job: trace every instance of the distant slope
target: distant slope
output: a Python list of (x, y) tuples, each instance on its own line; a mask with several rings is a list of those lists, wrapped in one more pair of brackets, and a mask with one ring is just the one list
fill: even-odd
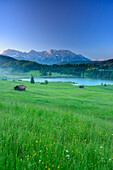
[(14, 71), (24, 71), (25, 72), (31, 70), (37, 70), (41, 69), (41, 67), (42, 65), (35, 62), (28, 61), (22, 60), (17, 60), (11, 57), (6, 56), (2, 55), (0, 55), (0, 68), (5, 69), (5, 70), (11, 68), (13, 72)]
[(77, 64), (81, 64), (85, 63), (85, 64), (89, 63), (93, 63), (92, 59), (91, 61), (71, 61), (67, 62), (69, 61), (65, 62), (58, 63), (59, 65), (70, 64), (75, 64), (73, 65)]
[(32, 50), (29, 52), (28, 53), (19, 51), (17, 50), (8, 49), (3, 52), (3, 55), (7, 55), (12, 57), (18, 60), (27, 60), (35, 62), (42, 64), (47, 64), (49, 65), (56, 64), (64, 62), (70, 63), (68, 62), (88, 62), (86, 61), (90, 62), (91, 60), (81, 55), (78, 55), (68, 50), (53, 50), (53, 49), (48, 52), (47, 51), (37, 52), (33, 50)]
[(109, 59), (111, 60), (103, 61), (102, 61), (97, 62), (101, 65), (109, 67), (113, 67), (113, 59)]
[(49, 65), (45, 65), (39, 64), (35, 62), (22, 60), (17, 60), (13, 58), (2, 55), (0, 55), (0, 71), (2, 74), (1, 68), (3, 71), (7, 71), (9, 75), (9, 71), (10, 69), (10, 74), (15, 74), (15, 72), (29, 72), (30, 70), (34, 70), (39, 71), (41, 76), (50, 76), (52, 72), (54, 72), (62, 74), (72, 75), (78, 77), (84, 77), (100, 79), (108, 79), (113, 80), (113, 59), (111, 60), (105, 61), (101, 61), (89, 63), (73, 64), (67, 64)]

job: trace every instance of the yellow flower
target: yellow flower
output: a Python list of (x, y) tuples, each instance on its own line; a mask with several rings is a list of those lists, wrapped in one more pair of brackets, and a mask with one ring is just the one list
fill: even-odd
[(54, 165), (51, 166), (54, 167)]
[(58, 169), (60, 167), (58, 164)]
[(19, 160), (22, 161), (22, 159)]
[(44, 162), (41, 163), (44, 164)]
[(38, 143), (38, 141), (35, 142)]
[(47, 168), (47, 166), (44, 167)]

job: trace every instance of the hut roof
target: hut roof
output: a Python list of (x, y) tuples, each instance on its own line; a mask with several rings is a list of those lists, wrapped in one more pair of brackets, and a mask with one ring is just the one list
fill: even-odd
[(19, 85), (14, 87), (19, 87), (21, 89), (25, 89), (27, 87), (23, 85)]
[(18, 87), (22, 88), (20, 89), (25, 89), (27, 87), (23, 85), (19, 85)]

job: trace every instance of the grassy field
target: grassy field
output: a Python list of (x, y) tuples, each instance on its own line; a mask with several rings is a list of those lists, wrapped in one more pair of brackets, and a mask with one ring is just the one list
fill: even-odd
[[(69, 83), (50, 83), (47, 85), (42, 85), (38, 83), (32, 84), (28, 82), (22, 82), (4, 81), (0, 80), (0, 169), (3, 170), (32, 170), (36, 169), (43, 170), (43, 169), (52, 170), (60, 169), (67, 170), (88, 170), (92, 169), (99, 170), (112, 170), (113, 156), (112, 149), (113, 139), (113, 86), (104, 86), (86, 87), (83, 89), (73, 86)], [(21, 83), (28, 87), (26, 91), (14, 91), (13, 87)]]
[(40, 72), (35, 70), (32, 70), (28, 72), (14, 72), (14, 74), (10, 74), (8, 71), (7, 74), (4, 75), (4, 72), (2, 76), (2, 71), (0, 77), (0, 78), (7, 77), (5, 78), (10, 78), (15, 79), (13, 78), (17, 79), (20, 78), (18, 79), (23, 78), (31, 78), (31, 74), (32, 75), (36, 78), (42, 77), (52, 77), (50, 78), (57, 77), (76, 77), (72, 75), (62, 74), (54, 72), (50, 73), (53, 75), (50, 76), (49, 74), (46, 76), (42, 76)]

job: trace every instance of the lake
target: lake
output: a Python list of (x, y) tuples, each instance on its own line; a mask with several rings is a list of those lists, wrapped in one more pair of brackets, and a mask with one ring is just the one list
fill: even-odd
[[(73, 83), (78, 83), (76, 85), (81, 85), (92, 86), (101, 85), (101, 83), (106, 84), (108, 84), (113, 85), (113, 81), (109, 80), (103, 80), (97, 79), (83, 78), (34, 78), (35, 82), (45, 82), (43, 81), (48, 80), (48, 82), (72, 82), (74, 86), (75, 84)], [(21, 79), (24, 81), (30, 81), (30, 77), (29, 79)]]

